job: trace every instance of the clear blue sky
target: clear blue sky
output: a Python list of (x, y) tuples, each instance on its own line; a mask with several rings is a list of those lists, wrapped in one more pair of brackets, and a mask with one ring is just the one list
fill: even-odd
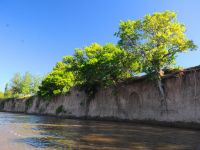
[[(117, 43), (117, 39), (113, 36), (114, 32), (118, 30), (118, 24), (120, 20), (134, 19), (138, 19), (146, 14), (158, 11), (172, 10), (178, 12), (178, 19), (182, 22), (184, 22), (187, 28), (187, 36), (192, 39), (200, 48), (200, 22), (199, 18), (200, 12), (200, 0), (1, 0), (0, 3), (0, 80), (0, 90), (4, 90), (4, 84), (10, 80), (14, 73), (18, 72), (23, 73), (27, 71), (37, 75), (43, 75), (50, 71), (57, 61), (61, 60), (64, 55), (69, 55), (73, 53), (74, 48), (82, 47), (94, 42), (102, 44), (109, 42)], [(200, 55), (199, 51), (187, 53), (178, 57), (178, 64), (187, 67), (198, 65), (200, 64)]]

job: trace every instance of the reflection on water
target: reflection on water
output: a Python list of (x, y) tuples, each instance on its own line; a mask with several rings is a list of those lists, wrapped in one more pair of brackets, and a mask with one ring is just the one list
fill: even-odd
[(33, 137), (35, 138), (31, 137), (33, 138), (29, 137), (31, 138), (26, 138), (16, 139), (15, 142), (20, 142), (25, 143), (37, 148), (41, 148), (52, 147), (53, 146), (54, 148), (55, 144), (51, 142), (50, 141), (49, 139), (44, 137), (43, 138), (39, 138)]
[(29, 115), (17, 114), (4, 113), (0, 113), (0, 131), (1, 135), (0, 142), (0, 149), (30, 150), (34, 149), (47, 150), (60, 150), (71, 149), (76, 150), (80, 149), (89, 150), (97, 149), (120, 150), (127, 150), (131, 149), (136, 150), (181, 150), (185, 149), (192, 150), (198, 149), (200, 145), (200, 131), (180, 129), (167, 128), (163, 127), (155, 127), (130, 123), (107, 122), (87, 121), (79, 120), (61, 119), (53, 117), (49, 117)]

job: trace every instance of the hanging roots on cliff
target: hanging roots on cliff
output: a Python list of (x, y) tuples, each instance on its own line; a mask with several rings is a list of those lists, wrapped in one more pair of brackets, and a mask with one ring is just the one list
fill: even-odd
[(164, 88), (163, 84), (161, 79), (157, 81), (157, 86), (158, 84), (159, 91), (161, 95), (161, 113), (168, 112), (167, 100)]
[(196, 106), (197, 102), (197, 98), (198, 100), (197, 93), (197, 81), (196, 74), (196, 70), (194, 70), (194, 95), (195, 109), (195, 115), (197, 111), (197, 106), (196, 108), (197, 104)]

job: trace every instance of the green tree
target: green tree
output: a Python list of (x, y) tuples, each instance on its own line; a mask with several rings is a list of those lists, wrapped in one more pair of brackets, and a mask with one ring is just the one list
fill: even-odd
[(193, 50), (197, 48), (193, 41), (188, 39), (185, 34), (186, 30), (185, 25), (177, 20), (175, 12), (166, 11), (164, 12), (157, 12), (151, 15), (144, 16), (144, 18), (136, 20), (121, 21), (119, 26), (119, 30), (116, 34), (120, 39), (118, 43), (120, 46), (122, 48), (129, 52), (133, 53), (141, 62), (141, 71), (147, 73), (145, 74), (150, 75), (158, 81), (158, 85), (160, 92), (162, 96), (162, 100), (165, 104), (166, 101), (163, 86), (161, 80), (162, 72), (163, 74), (163, 69), (169, 68), (175, 66), (175, 62), (176, 57), (179, 53), (188, 51), (189, 50)]
[(119, 43), (120, 47), (121, 47), (127, 51), (134, 53), (135, 57), (136, 55), (142, 63), (141, 64), (142, 71), (149, 75), (154, 74), (154, 77), (160, 78), (160, 72), (165, 68), (169, 68), (175, 65), (175, 60), (178, 53), (185, 52), (188, 50), (192, 50), (196, 49), (196, 45), (194, 45), (192, 41), (187, 38), (185, 34), (186, 29), (183, 23), (178, 22), (175, 12), (166, 11), (164, 12), (158, 12), (151, 15), (147, 15), (143, 18), (138, 20), (129, 20), (125, 22), (121, 21), (119, 27), (119, 32), (115, 34), (120, 38)]
[(12, 92), (10, 88), (9, 89), (9, 85), (10, 84), (6, 83), (4, 94), (5, 99), (6, 98), (8, 98), (12, 97)]
[(3, 99), (4, 97), (4, 93), (0, 91), (0, 99)]
[(104, 87), (115, 84), (116, 83), (125, 78), (131, 77), (135, 72), (134, 71), (138, 67), (138, 63), (132, 59), (135, 57), (132, 57), (122, 49), (112, 44), (107, 44), (101, 47), (98, 43), (94, 43), (89, 46), (87, 46), (82, 49), (77, 49), (75, 50), (75, 54), (72, 56), (68, 56), (64, 57), (64, 63), (70, 66), (69, 69), (74, 72), (76, 84), (80, 85), (85, 87), (86, 91), (92, 95), (96, 89), (94, 88), (100, 87)]
[(46, 97), (49, 97), (61, 94), (64, 94), (70, 90), (70, 89), (74, 84), (74, 78), (73, 73), (69, 71), (67, 73), (66, 70), (68, 67), (69, 66), (61, 62), (58, 62), (54, 68), (52, 72), (51, 72), (46, 76), (42, 82), (40, 87), (39, 88), (38, 95)]
[(12, 79), (11, 80), (11, 88), (10, 88), (12, 92), (12, 96), (15, 97), (19, 97), (21, 93), (22, 89), (21, 86), (22, 78), (20, 73), (16, 73)]
[(19, 93), (23, 95), (24, 96), (32, 94), (31, 93), (31, 84), (32, 80), (31, 82), (32, 79), (31, 74), (28, 72), (26, 72), (21, 81), (20, 86), (21, 92)]
[(32, 75), (28, 72), (26, 72), (22, 77), (21, 74), (17, 73), (14, 75), (9, 84), (8, 82), (5, 87), (5, 96), (6, 98), (13, 97), (18, 97), (31, 96), (37, 94), (37, 93), (39, 89), (40, 84), (41, 86), (41, 78), (40, 78), (37, 76)]
[(42, 78), (38, 76), (32, 76), (32, 80), (30, 90), (31, 88), (30, 92), (31, 90), (31, 94), (36, 95), (34, 94), (38, 94), (36, 93), (40, 90), (39, 89), (40, 84), (41, 86)]

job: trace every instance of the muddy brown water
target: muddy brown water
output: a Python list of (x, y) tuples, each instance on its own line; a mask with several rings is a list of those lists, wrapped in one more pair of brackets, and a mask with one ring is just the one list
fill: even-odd
[(153, 126), (130, 123), (109, 122), (91, 121), (78, 120), (68, 119), (63, 119), (52, 117), (30, 115), (18, 114), (6, 113), (0, 112), (0, 150), (80, 150), (93, 150), (97, 149), (106, 150), (200, 150), (200, 131), (196, 130), (182, 129)]

